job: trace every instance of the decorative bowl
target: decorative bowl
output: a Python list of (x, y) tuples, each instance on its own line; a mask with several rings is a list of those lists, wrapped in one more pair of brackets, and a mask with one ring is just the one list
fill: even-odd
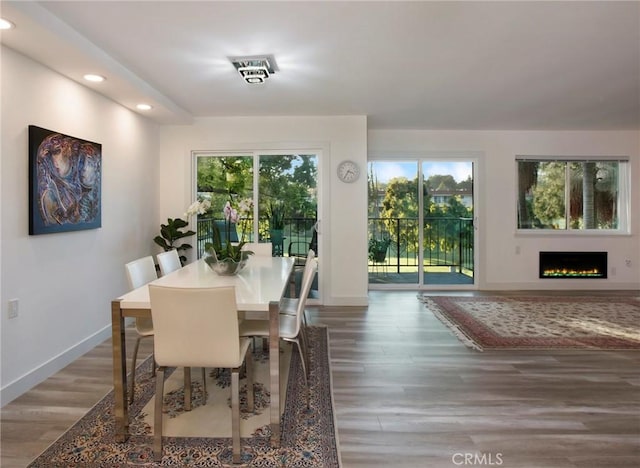
[(226, 258), (220, 259), (218, 258), (214, 249), (205, 250), (204, 260), (207, 265), (217, 274), (225, 276), (230, 276), (237, 275), (246, 265), (251, 252), (242, 252), (240, 261), (237, 261), (231, 258)]

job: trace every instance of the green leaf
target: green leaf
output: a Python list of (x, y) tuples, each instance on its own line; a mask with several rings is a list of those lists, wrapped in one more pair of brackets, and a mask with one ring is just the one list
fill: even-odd
[(160, 236), (157, 236), (153, 239), (155, 243), (161, 247), (166, 251), (170, 250), (171, 247), (169, 246), (164, 238)]
[[(171, 219), (173, 218), (168, 218), (166, 224), (160, 224), (160, 236), (157, 236), (153, 239), (156, 244), (160, 246), (166, 251), (175, 248), (174, 244), (176, 240), (183, 238), (192, 236), (196, 234), (195, 232), (190, 230), (182, 233), (181, 229), (189, 225), (186, 221), (179, 218)], [(189, 244), (185, 243), (176, 249), (178, 250), (191, 249), (193, 247)]]

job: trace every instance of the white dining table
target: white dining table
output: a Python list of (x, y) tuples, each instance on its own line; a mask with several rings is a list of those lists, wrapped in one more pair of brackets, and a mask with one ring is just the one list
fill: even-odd
[[(279, 365), (279, 304), (289, 283), (290, 276), (294, 265), (294, 258), (283, 257), (251, 256), (245, 268), (236, 276), (221, 276), (210, 269), (202, 259), (196, 261), (150, 283), (165, 286), (191, 288), (227, 286), (235, 286), (238, 311), (264, 312), (268, 314), (270, 324), (269, 345), (270, 375), (270, 424), (272, 431), (271, 443), (278, 446), (280, 442), (280, 388)], [(121, 296), (112, 301), (112, 326), (113, 372), (115, 399), (115, 437), (118, 442), (125, 442), (129, 435), (125, 334), (125, 317), (151, 317), (148, 286), (144, 285)]]

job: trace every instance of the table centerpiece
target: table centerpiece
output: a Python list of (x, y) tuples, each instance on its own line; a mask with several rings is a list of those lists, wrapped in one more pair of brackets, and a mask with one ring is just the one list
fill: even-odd
[[(243, 250), (243, 247), (246, 242), (246, 230), (247, 216), (252, 212), (252, 203), (251, 199), (246, 199), (239, 202), (237, 209), (232, 206), (231, 201), (227, 201), (223, 209), (225, 237), (223, 242), (223, 237), (217, 225), (213, 222), (212, 229), (212, 236), (213, 242), (209, 242), (205, 244), (205, 254), (204, 259), (208, 266), (219, 275), (236, 275), (244, 268), (252, 251)], [(237, 223), (241, 223), (242, 227), (241, 236), (238, 243), (232, 242), (231, 230), (236, 228)], [(244, 220), (241, 215), (245, 215)]]

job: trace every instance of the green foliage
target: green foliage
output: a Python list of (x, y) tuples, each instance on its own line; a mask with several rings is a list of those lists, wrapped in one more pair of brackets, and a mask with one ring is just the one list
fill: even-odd
[(452, 175), (446, 174), (448, 175), (432, 175), (425, 181), (425, 185), (428, 190), (455, 190), (459, 187)]
[[(225, 236), (221, 235), (217, 222), (211, 223), (212, 233), (212, 242), (205, 243), (205, 251), (214, 250), (214, 252), (210, 252), (219, 260), (224, 260), (229, 259), (238, 262), (254, 252), (243, 251), (243, 246), (245, 245), (247, 221), (246, 216), (250, 214), (252, 207), (252, 203), (250, 199), (246, 199), (239, 202), (237, 210), (234, 208), (230, 200), (226, 202), (223, 211), (225, 217), (224, 224)], [(232, 230), (235, 230), (238, 223), (242, 226), (242, 232), (240, 240), (237, 244), (233, 242)], [(243, 220), (242, 216), (246, 217)]]
[(564, 195), (565, 187), (565, 168), (566, 164), (563, 162), (545, 162), (540, 164), (537, 183), (533, 189), (533, 211), (536, 219), (546, 228), (565, 228), (565, 199)]
[(259, 211), (270, 216), (270, 204), (274, 201), (283, 202), (285, 210), (289, 216), (300, 218), (310, 217), (315, 219), (317, 211), (317, 161), (315, 156), (309, 155), (270, 155), (260, 157), (260, 174), (259, 178), (260, 196), (260, 202)]
[(268, 214), (269, 218), (269, 225), (271, 230), (284, 230), (285, 211), (285, 207), (283, 202), (276, 201), (269, 204), (269, 210)]
[[(386, 184), (379, 183), (373, 171), (370, 171), (368, 188), (369, 196), (369, 218), (379, 218), (370, 221), (370, 232), (374, 242), (380, 242), (376, 239), (389, 238), (403, 246), (411, 253), (418, 247), (419, 186), (417, 177), (411, 180), (404, 177), (393, 178)], [(434, 203), (430, 193), (434, 191), (442, 191), (459, 192), (472, 190), (473, 185), (471, 177), (459, 183), (450, 175), (433, 175), (423, 182), (424, 232), (424, 248), (431, 251), (442, 252), (454, 250), (457, 246), (445, 239), (458, 239), (467, 223), (459, 223), (460, 218), (471, 218), (474, 211), (463, 204), (461, 195), (452, 195), (447, 198), (446, 204)], [(442, 235), (441, 229), (446, 229), (447, 237)], [(370, 259), (372, 246), (370, 242)], [(382, 203), (378, 200), (382, 196)]]
[[(176, 242), (183, 238), (192, 236), (196, 233), (190, 230), (186, 231), (181, 231), (189, 224), (181, 218), (168, 218), (167, 224), (161, 224), (160, 234), (153, 239), (155, 243), (166, 251), (176, 249), (179, 253), (193, 247), (187, 243), (176, 244)], [(180, 254), (180, 259), (183, 263), (186, 262), (186, 256)]]
[(228, 200), (230, 195), (239, 195), (243, 196), (252, 190), (252, 173), (253, 163), (251, 157), (243, 156), (236, 157), (201, 157), (197, 158), (197, 192), (211, 193), (215, 197), (211, 200), (213, 206), (222, 206), (226, 200)]
[(369, 259), (373, 261), (383, 261), (386, 256), (387, 251), (391, 241), (389, 238), (383, 238), (379, 239), (373, 238), (369, 238), (368, 249)]
[[(222, 236), (216, 223), (212, 223), (212, 233), (213, 243), (205, 242), (205, 251), (208, 251), (216, 256), (218, 260), (230, 259), (236, 262), (240, 262), (245, 257), (253, 253), (250, 251), (243, 251), (242, 248), (246, 242), (242, 241), (235, 245), (230, 240), (230, 235), (231, 223), (225, 221), (225, 229), (227, 229), (226, 238), (226, 242), (222, 243)], [(211, 248), (215, 252), (210, 252)]]
[[(315, 218), (317, 214), (317, 159), (316, 155), (292, 154), (281, 155), (260, 155), (259, 160), (259, 179), (260, 201), (259, 212), (261, 217), (269, 216), (269, 203), (275, 201), (283, 201), (287, 215), (299, 218)], [(222, 206), (231, 197), (253, 197), (253, 160), (251, 156), (217, 157), (197, 157), (197, 187), (198, 195), (211, 200), (212, 206)]]
[(569, 229), (612, 229), (617, 225), (616, 209), (618, 169), (617, 162), (593, 161), (570, 162), (560, 161), (537, 161), (528, 171), (522, 167), (525, 163), (519, 162), (519, 228)]

